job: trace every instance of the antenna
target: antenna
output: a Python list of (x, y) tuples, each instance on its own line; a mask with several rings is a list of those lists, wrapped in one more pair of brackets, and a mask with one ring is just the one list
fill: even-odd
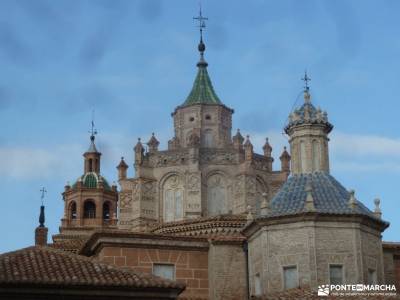
[(41, 195), (41, 204), (43, 207), (43, 202), (46, 192), (47, 194), (47, 189), (46, 191), (45, 187), (42, 187), (41, 191), (40, 189)]

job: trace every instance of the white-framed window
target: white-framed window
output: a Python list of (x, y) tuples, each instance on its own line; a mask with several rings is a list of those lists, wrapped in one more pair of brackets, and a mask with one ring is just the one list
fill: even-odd
[(373, 285), (377, 284), (377, 277), (376, 270), (374, 269), (368, 269), (368, 284)]
[(298, 275), (297, 266), (284, 266), (283, 269), (283, 276), (284, 290), (298, 287), (299, 285)]
[(254, 280), (254, 295), (256, 296), (260, 296), (262, 294), (261, 289), (261, 282), (260, 275), (258, 272), (256, 275), (255, 273)]
[(154, 263), (153, 266), (153, 274), (155, 275), (166, 279), (175, 280), (175, 265), (171, 264), (160, 264)]
[(329, 272), (330, 284), (338, 285), (339, 284), (343, 284), (344, 280), (343, 267), (343, 265), (337, 264), (330, 264), (329, 267)]

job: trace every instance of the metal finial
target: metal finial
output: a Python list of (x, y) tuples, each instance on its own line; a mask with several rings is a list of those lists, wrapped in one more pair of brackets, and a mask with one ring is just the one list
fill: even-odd
[(46, 192), (47, 194), (47, 189), (46, 191), (45, 187), (42, 187), (41, 191), (40, 189), (41, 195), (41, 204), (43, 207), (43, 202), (45, 195)]
[(97, 135), (97, 129), (95, 129), (94, 118), (94, 114), (95, 112), (93, 108), (92, 113), (91, 128), (92, 129), (88, 132), (92, 135), (90, 137), (91, 141), (94, 141), (95, 139), (95, 135)]
[(46, 193), (47, 193), (47, 189), (46, 191), (45, 187), (42, 187), (41, 191), (40, 189), (41, 195), (41, 205), (40, 210), (39, 221), (40, 227), (44, 227), (45, 218), (44, 209), (43, 201)]
[(209, 19), (207, 17), (203, 17), (202, 12), (201, 2), (199, 2), (199, 16), (197, 17), (193, 17), (193, 19), (198, 21), (199, 23), (198, 28), (199, 26), (200, 34), (200, 41), (202, 44), (202, 38), (203, 30), (206, 26), (205, 21)]
[(198, 28), (199, 26), (200, 34), (200, 41), (198, 46), (198, 50), (200, 53), (200, 60), (197, 65), (199, 67), (207, 67), (207, 65), (208, 65), (204, 59), (204, 53), (206, 48), (204, 43), (203, 42), (203, 29), (206, 27), (205, 20), (208, 20), (208, 18), (203, 16), (202, 14), (201, 3), (199, 3), (200, 8), (199, 11), (199, 15), (198, 17), (194, 17), (193, 19), (198, 21), (199, 23)]
[(303, 81), (304, 81), (305, 85), (304, 87), (305, 91), (308, 91), (309, 90), (309, 86), (308, 84), (310, 80), (311, 82), (311, 78), (309, 76), (308, 78), (307, 71), (308, 70), (305, 70), (304, 77), (300, 79)]
[(45, 208), (44, 205), (41, 205), (40, 210), (39, 221), (39, 225), (40, 223), (39, 227), (44, 227), (45, 219), (45, 211), (44, 213)]

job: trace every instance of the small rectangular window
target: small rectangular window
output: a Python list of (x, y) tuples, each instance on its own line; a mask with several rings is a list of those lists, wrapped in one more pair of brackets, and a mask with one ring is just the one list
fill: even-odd
[(175, 278), (175, 266), (171, 264), (154, 264), (153, 267), (153, 274), (160, 277), (172, 280), (176, 279)]
[(329, 266), (330, 278), (330, 284), (338, 285), (339, 284), (343, 284), (343, 266), (341, 265), (331, 265)]
[(256, 274), (254, 278), (254, 290), (255, 296), (260, 296), (261, 294), (261, 285), (260, 274)]
[(298, 277), (297, 266), (287, 266), (283, 268), (284, 278), (284, 290), (293, 288), (298, 287)]
[(377, 284), (377, 280), (376, 271), (373, 269), (368, 269), (368, 284), (372, 285)]

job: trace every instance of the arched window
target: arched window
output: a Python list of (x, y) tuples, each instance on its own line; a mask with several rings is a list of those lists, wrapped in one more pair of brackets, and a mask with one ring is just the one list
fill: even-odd
[(307, 162), (306, 153), (305, 143), (306, 142), (302, 141), (300, 143), (300, 161), (301, 171), (304, 172), (306, 171), (307, 165), (306, 167)]
[(103, 219), (105, 220), (109, 220), (110, 218), (110, 204), (109, 202), (105, 202), (103, 205)]
[(228, 213), (227, 196), (227, 190), (225, 180), (223, 176), (219, 174), (216, 174), (209, 177), (207, 181), (207, 205), (208, 215), (210, 216)]
[(167, 222), (175, 221), (183, 219), (183, 190), (184, 192), (182, 180), (177, 175), (173, 175), (166, 180), (163, 186), (164, 200), (164, 221)]
[(313, 165), (313, 171), (319, 171), (320, 169), (320, 146), (317, 140), (313, 140), (312, 145), (312, 155), (313, 155), (312, 159)]
[(95, 203), (91, 200), (86, 200), (84, 204), (84, 218), (96, 218), (96, 208)]
[(77, 203), (73, 202), (70, 204), (70, 208), (69, 210), (70, 214), (68, 215), (70, 215), (70, 219), (73, 220), (77, 218), (77, 209), (76, 204)]
[(213, 147), (214, 145), (213, 134), (211, 129), (208, 129), (204, 131), (204, 147)]
[(88, 160), (89, 166), (89, 172), (92, 172), (93, 170), (93, 160), (91, 159)]

